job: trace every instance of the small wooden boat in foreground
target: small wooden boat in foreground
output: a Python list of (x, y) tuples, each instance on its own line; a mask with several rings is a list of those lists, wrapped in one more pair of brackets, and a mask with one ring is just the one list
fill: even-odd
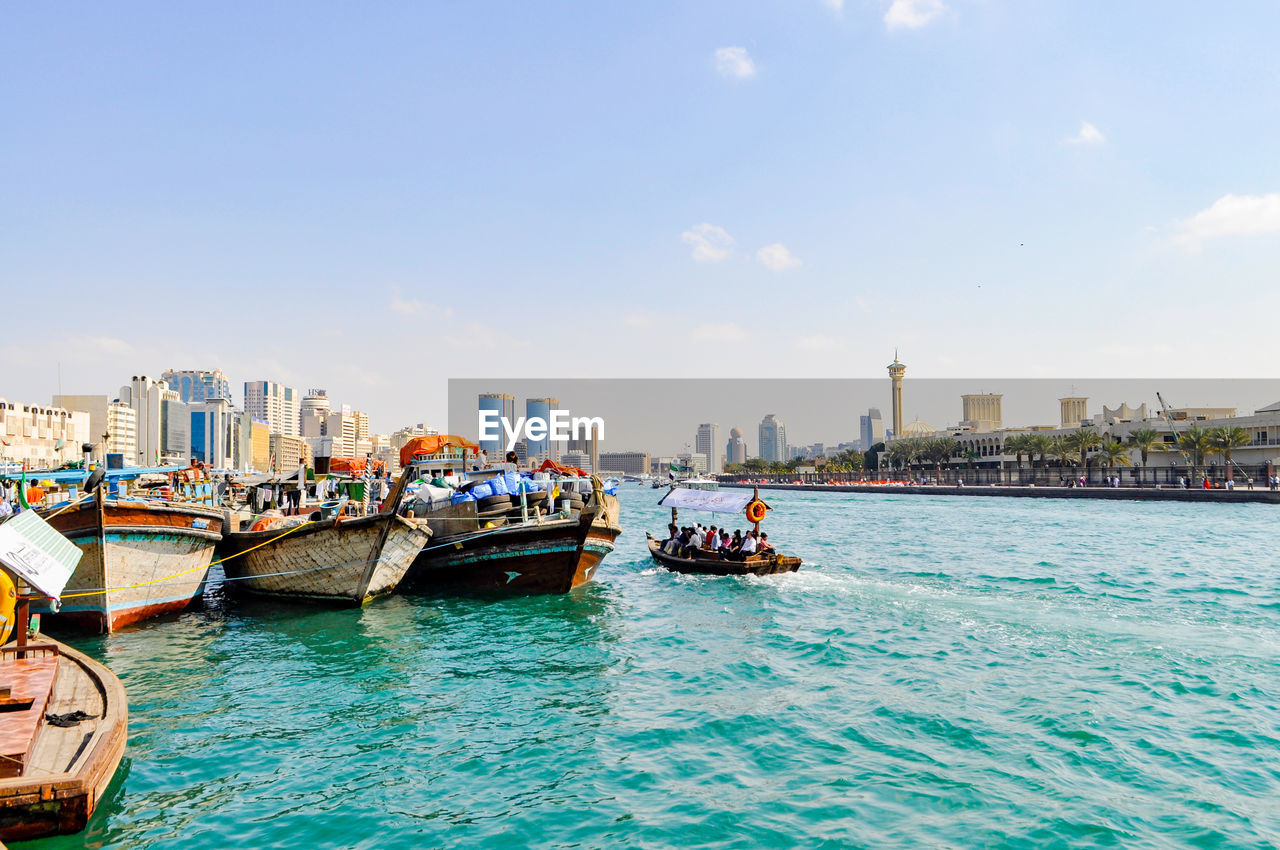
[[(751, 554), (743, 558), (733, 558), (709, 549), (695, 549), (686, 555), (670, 553), (662, 549), (662, 542), (647, 533), (647, 543), (652, 559), (661, 566), (674, 572), (722, 576), (739, 575), (767, 575), (797, 571), (801, 565), (802, 559), (775, 551)], [(658, 504), (671, 508), (673, 524), (677, 521), (679, 508), (727, 514), (745, 513), (748, 522), (754, 525), (757, 534), (768, 507), (759, 497), (757, 489), (748, 495), (745, 491), (732, 491), (726, 492), (673, 486)]]
[[(126, 695), (120, 682), (107, 668), (69, 647), (42, 635), (30, 644), (0, 646), (0, 689), (8, 688), (8, 696), (0, 699), (0, 840), (27, 840), (51, 835), (74, 833), (84, 829), (120, 764), (127, 741), (128, 713)], [(72, 715), (79, 711), (87, 718), (62, 728), (46, 722), (46, 715)]]
[(61, 610), (49, 616), (51, 625), (66, 625), (103, 634), (161, 614), (182, 611), (201, 593), (216, 545), (222, 538), (223, 516), (220, 510), (193, 504), (159, 501), (104, 498), (100, 490), (94, 495), (66, 509), (48, 509), (40, 512), (50, 525), (77, 545), (85, 554), (65, 588)]
[(314, 520), (301, 517), (263, 517), (247, 530), (227, 531), (223, 545), (225, 575), (235, 589), (258, 595), (297, 600), (314, 600), (358, 606), (395, 590), (416, 557), (432, 536), (427, 523), (398, 516), (396, 509), (406, 486), (407, 474), (402, 474), (381, 513), (358, 517), (337, 516)]

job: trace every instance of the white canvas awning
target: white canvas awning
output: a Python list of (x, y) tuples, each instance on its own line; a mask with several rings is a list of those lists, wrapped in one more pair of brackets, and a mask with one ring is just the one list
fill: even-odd
[(708, 491), (683, 488), (674, 488), (658, 502), (662, 506), (721, 513), (741, 513), (754, 496), (751, 492), (743, 490), (721, 491)]

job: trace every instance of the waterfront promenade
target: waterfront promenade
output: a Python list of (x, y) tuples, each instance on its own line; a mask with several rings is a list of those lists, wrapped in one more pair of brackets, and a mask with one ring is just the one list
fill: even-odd
[(776, 483), (761, 484), (739, 483), (722, 483), (720, 487), (748, 489), (830, 492), (880, 493), (924, 495), (1089, 499), (1237, 503), (1261, 503), (1280, 504), (1280, 491), (1270, 491), (1264, 487), (1252, 490), (1237, 488), (1232, 490), (1192, 488), (1188, 489), (1172, 488), (1028, 486), (994, 485), (935, 485)]

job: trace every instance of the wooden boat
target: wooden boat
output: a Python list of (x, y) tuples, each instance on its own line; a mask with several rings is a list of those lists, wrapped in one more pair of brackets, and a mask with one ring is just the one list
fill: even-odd
[(620, 506), (617, 497), (606, 493), (601, 489), (596, 489), (591, 498), (599, 503), (589, 531), (583, 554), (585, 565), (586, 580), (592, 579), (602, 559), (614, 550), (616, 538), (621, 534), (620, 517)]
[(52, 526), (72, 541), (85, 553), (63, 592), (62, 609), (49, 616), (51, 625), (65, 625), (103, 634), (155, 616), (184, 610), (201, 593), (215, 547), (222, 538), (223, 516), (219, 509), (183, 503), (102, 498), (102, 491), (65, 510), (47, 509), (39, 512)]
[[(426, 590), (445, 588), (533, 593), (564, 593), (591, 580), (607, 545), (611, 551), (613, 535), (607, 523), (595, 528), (597, 508), (523, 522), (505, 515), (487, 518), (475, 512), (475, 502), (466, 502), (430, 513), (424, 518), (433, 528), (433, 542), (420, 553), (405, 580), (405, 589)], [(587, 554), (587, 545), (594, 528), (599, 535), (596, 551)]]
[(398, 516), (395, 510), (404, 491), (407, 475), (402, 474), (381, 513), (360, 517), (337, 516), (324, 519), (297, 517), (262, 518), (247, 530), (227, 531), (223, 545), (225, 575), (235, 589), (258, 595), (297, 600), (314, 600), (358, 606), (395, 590), (432, 534), (427, 524)]
[(671, 571), (690, 574), (704, 574), (720, 576), (741, 575), (767, 575), (797, 571), (802, 562), (800, 558), (773, 553), (749, 556), (743, 561), (728, 560), (717, 553), (700, 550), (692, 557), (688, 558), (671, 555), (661, 550), (661, 543), (649, 533), (647, 542), (650, 553), (655, 562)]
[[(127, 698), (119, 680), (105, 667), (73, 649), (42, 635), (22, 647), (12, 644), (0, 648), (0, 688), (9, 688), (8, 703), (0, 713), (0, 741), (3, 745), (0, 776), (0, 840), (27, 840), (51, 835), (74, 833), (84, 829), (116, 772), (126, 747), (128, 720)], [(65, 715), (79, 711), (91, 716), (68, 728), (46, 723), (46, 714)]]
[[(700, 549), (693, 552), (687, 557), (664, 552), (660, 541), (647, 533), (647, 545), (654, 561), (668, 570), (683, 573), (723, 576), (736, 575), (767, 575), (797, 571), (801, 565), (802, 559), (775, 551), (752, 554), (740, 560), (729, 558), (718, 552)], [(679, 508), (731, 514), (745, 511), (747, 521), (754, 525), (757, 534), (768, 507), (759, 497), (757, 488), (749, 495), (744, 491), (722, 491), (702, 488), (693, 489), (673, 484), (659, 504), (671, 508), (672, 524), (677, 522)]]

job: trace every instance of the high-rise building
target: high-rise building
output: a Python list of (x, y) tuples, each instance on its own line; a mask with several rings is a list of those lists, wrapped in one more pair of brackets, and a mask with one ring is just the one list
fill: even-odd
[(325, 389), (314, 388), (307, 390), (300, 403), (300, 416), (325, 415), (331, 411), (331, 405)]
[(740, 429), (736, 426), (731, 428), (725, 456), (727, 464), (741, 464), (745, 463), (747, 456), (747, 448)]
[(194, 461), (200, 461), (216, 469), (234, 469), (235, 444), (234, 411), (228, 398), (215, 396), (203, 402), (188, 404), (190, 425), (189, 430), (189, 458)]
[(185, 403), (199, 403), (215, 398), (231, 399), (229, 380), (220, 368), (209, 371), (199, 370), (178, 370), (168, 369), (162, 375), (162, 380), (168, 383), (179, 395), (179, 400)]
[(776, 418), (775, 414), (767, 414), (761, 422), (758, 429), (759, 439), (759, 457), (768, 462), (774, 462), (787, 460), (788, 446), (786, 436), (785, 424)]
[(885, 430), (880, 408), (869, 408), (867, 414), (860, 417), (861, 446), (862, 450), (866, 451), (876, 444), (884, 442), (885, 438)]
[(723, 471), (720, 464), (719, 443), (720, 438), (719, 425), (715, 423), (704, 423), (699, 425), (697, 430), (694, 449), (705, 456), (707, 460), (707, 473), (712, 474), (718, 474)]
[(591, 457), (587, 452), (575, 451), (572, 452), (566, 451), (563, 455), (560, 462), (566, 466), (579, 468), (589, 473), (595, 474), (595, 470), (591, 467)]
[(265, 422), (271, 431), (297, 437), (300, 432), (300, 406), (301, 398), (298, 390), (270, 381), (254, 381), (245, 383), (245, 410), (252, 418)]
[[(172, 448), (173, 442), (180, 434), (171, 433), (166, 416), (170, 409), (164, 402), (181, 403), (177, 392), (172, 390), (166, 382), (150, 379), (146, 376), (133, 376), (129, 385), (120, 387), (119, 400), (134, 410), (136, 443), (134, 456), (125, 458), (125, 464), (147, 467), (160, 465), (165, 448)], [(184, 433), (182, 443), (186, 442)]]
[[(514, 426), (516, 418), (515, 409), (515, 397), (509, 394), (487, 393), (479, 395), (478, 401), (478, 411), (492, 411), (500, 418)], [(480, 448), (488, 453), (491, 460), (501, 459), (505, 454), (506, 437), (499, 425), (497, 429), (498, 436), (494, 439), (478, 441)]]
[[(551, 411), (559, 408), (559, 401), (555, 398), (536, 398), (526, 400), (526, 421), (538, 418), (549, 423), (551, 418)], [(537, 440), (530, 439), (527, 448), (529, 458), (541, 460), (550, 459), (554, 461), (558, 459), (559, 446), (547, 437)]]

